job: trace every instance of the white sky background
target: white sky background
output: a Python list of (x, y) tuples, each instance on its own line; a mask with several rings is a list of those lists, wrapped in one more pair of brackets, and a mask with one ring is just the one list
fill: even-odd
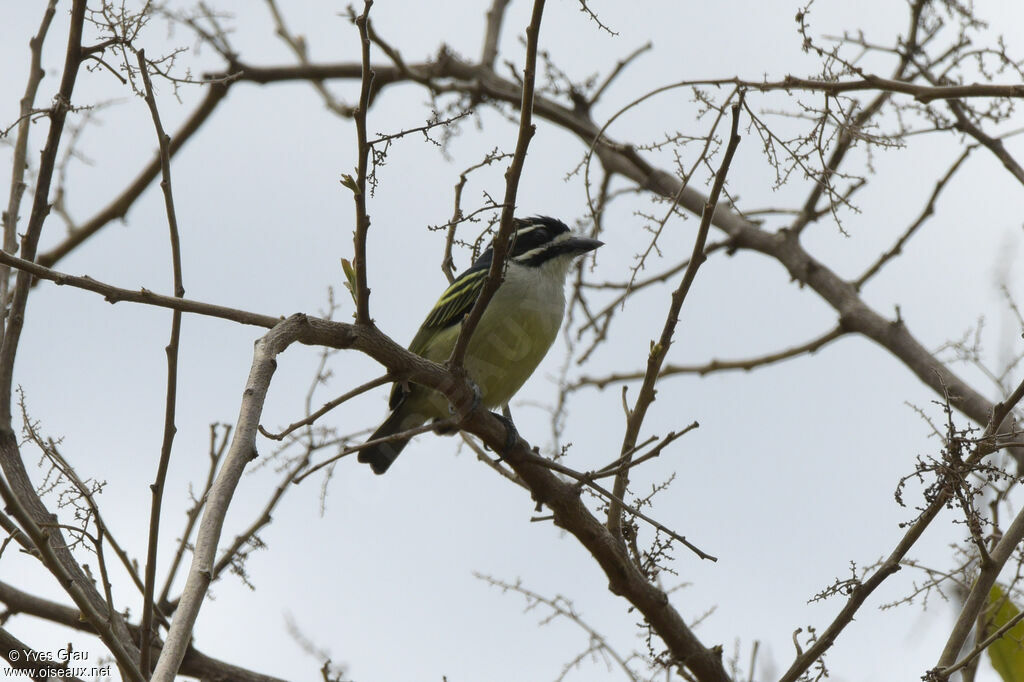
[[(538, 628), (544, 608), (523, 614), (524, 601), (473, 578), (474, 570), (573, 601), (579, 613), (623, 654), (643, 647), (626, 602), (609, 594), (605, 577), (577, 542), (546, 523), (530, 523), (532, 500), (444, 438), (419, 438), (383, 478), (349, 458), (337, 466), (321, 516), (318, 478), (291, 490), (247, 567), (255, 592), (230, 575), (215, 584), (200, 616), (194, 644), (208, 655), (289, 679), (315, 679), (321, 662), (303, 653), (287, 632), (287, 618), (357, 680), (548, 680), (588, 644), (585, 633), (563, 620)], [(895, 505), (893, 487), (937, 442), (906, 402), (940, 415), (931, 392), (886, 352), (860, 337), (843, 339), (815, 355), (752, 373), (666, 379), (643, 432), (662, 433), (698, 420), (702, 426), (634, 475), (637, 491), (677, 471), (675, 484), (658, 498), (653, 515), (720, 559), (707, 563), (680, 549), (665, 584), (690, 583), (671, 598), (688, 621), (714, 610), (696, 629), (700, 639), (748, 662), (753, 641), (762, 642), (755, 679), (772, 680), (792, 661), (794, 629), (827, 626), (842, 603), (806, 601), (839, 576), (889, 553), (913, 512)], [(322, 310), (327, 286), (336, 287), (342, 320), (352, 313), (338, 258), (351, 257), (352, 197), (337, 180), (355, 166), (354, 126), (329, 114), (309, 85), (238, 86), (172, 163), (188, 297), (274, 315)], [(99, 501), (112, 531), (134, 556), (144, 556), (151, 483), (160, 449), (170, 311), (122, 303), (112, 307), (94, 294), (43, 283), (32, 293), (16, 373), (32, 414), (83, 476), (108, 482)], [(654, 47), (618, 80), (594, 115), (600, 123), (633, 98), (655, 87), (683, 79), (811, 74), (816, 64), (801, 51), (791, 2), (591, 3), (618, 37), (601, 32), (570, 0), (551, 0), (541, 29), (541, 46), (574, 79), (609, 71), (618, 60), (650, 39)], [(940, 201), (939, 213), (864, 292), (866, 302), (888, 316), (897, 304), (911, 332), (929, 349), (960, 336), (985, 316), (984, 340), (993, 364), (1021, 344), (994, 283), (1001, 266), (1021, 301), (1021, 189), (990, 155), (977, 151)], [(451, 148), (452, 162), (414, 136), (393, 146), (369, 206), (371, 310), (380, 328), (405, 343), (445, 284), (439, 268), (444, 235), (424, 228), (448, 220), (457, 175), (495, 146), (512, 151), (516, 128), (484, 106), (482, 131), (469, 123)], [(835, 316), (813, 293), (796, 288), (779, 265), (755, 254), (716, 255), (705, 264), (688, 299), (669, 362), (687, 363), (760, 354), (807, 340), (833, 327)], [(209, 422), (234, 422), (259, 329), (186, 315), (182, 335), (176, 441), (164, 502), (161, 563), (167, 566), (188, 505), (188, 486), (205, 480)], [(856, 275), (905, 229), (960, 149), (937, 137), (874, 157), (878, 180), (856, 199), (861, 213), (843, 213), (846, 238), (827, 220), (810, 228), (805, 240), (811, 252), (844, 277)], [(877, 591), (826, 658), (834, 680), (915, 680), (936, 661), (955, 613), (940, 601), (881, 612), (876, 607), (906, 594), (921, 576), (906, 568)], [(117, 194), (150, 156), (155, 140), (147, 108), (102, 69), (80, 74), (75, 104), (111, 101), (82, 136), (79, 149), (90, 161), (69, 167), (68, 210), (83, 221)], [(126, 287), (171, 292), (171, 273), (162, 197), (155, 183), (132, 209), (125, 224), (110, 225), (56, 267)], [(431, 57), (442, 43), (469, 57), (479, 54), (486, 3), (399, 3), (380, 0), (371, 13), (378, 30), (412, 62)], [(580, 178), (565, 179), (585, 150), (578, 140), (539, 121), (519, 193), (520, 215), (547, 213), (571, 222), (587, 212)], [(618, 387), (577, 393), (567, 426), (571, 467), (590, 470), (615, 459), (624, 424)], [(667, 288), (635, 298), (586, 374), (639, 369), (669, 307)], [(0, 32), (0, 124), (15, 120), (43, 2), (8, 2)], [(291, 30), (306, 37), (314, 61), (358, 60), (357, 34), (334, 3), (281, 4)], [(907, 25), (904, 3), (820, 1), (810, 14), (814, 36), (862, 28), (874, 42), (887, 43)], [(777, 192), (753, 131), (745, 134), (729, 175), (729, 189), (747, 207), (789, 204), (808, 190), (801, 177)], [(672, 131), (704, 134), (686, 91), (651, 100), (610, 129), (617, 140), (649, 143)], [(242, 61), (256, 65), (292, 63), (261, 3), (223, 2)], [(262, 424), (278, 428), (298, 419), (318, 354), (295, 346), (280, 357)], [(646, 235), (634, 210), (652, 210), (646, 200), (623, 200), (609, 215), (596, 273), (621, 281)], [(565, 350), (557, 346), (512, 406), (522, 435), (542, 447), (551, 442), (547, 406)], [(371, 134), (421, 125), (429, 114), (424, 89), (405, 85), (387, 89), (370, 113)], [(264, 468), (240, 482), (223, 541), (250, 523), (277, 482)], [(38, 650), (56, 650), (70, 639), (98, 657), (98, 641), (17, 616), (7, 627)], [(354, 352), (333, 356), (333, 380), (313, 400), (317, 405), (380, 373), (374, 363)], [(36, 564), (8, 550), (0, 560), (0, 580), (68, 602)], [(385, 415), (387, 391), (381, 388), (325, 418), (344, 433), (376, 425)], [(48, 38), (40, 106), (48, 102), (58, 82), (68, 24), (64, 2)], [(163, 124), (172, 133), (202, 95), (199, 89), (157, 82)], [(948, 544), (961, 538), (944, 514), (912, 554), (926, 563), (947, 565)], [(504, 27), (502, 56), (520, 63), (529, 3), (513, 2)], [(464, 209), (502, 191), (505, 164), (475, 175), (465, 192)], [(1019, 2), (978, 2), (995, 29), (1024, 26)], [(142, 38), (150, 58), (169, 45), (195, 46), (186, 30), (169, 36), (157, 21)], [(697, 220), (671, 222), (670, 244), (688, 252)], [(624, 679), (597, 661), (568, 676), (577, 680)], [(221, 64), (205, 49), (182, 56), (196, 74)], [(115, 583), (119, 602), (137, 614), (140, 599), (124, 579)], [(40, 251), (62, 240), (63, 225), (50, 217)], [(45, 120), (32, 128), (33, 164), (45, 137)], [(353, 102), (356, 84), (330, 85), (340, 97)], [(991, 398), (996, 393), (973, 372), (959, 369)], [(870, 60), (865, 66), (887, 76), (890, 65)], [(0, 168), (10, 168), (10, 146), (3, 145)]]

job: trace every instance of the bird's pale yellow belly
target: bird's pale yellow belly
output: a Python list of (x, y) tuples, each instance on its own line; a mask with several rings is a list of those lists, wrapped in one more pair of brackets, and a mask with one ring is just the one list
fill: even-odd
[[(469, 375), (479, 388), (483, 405), (488, 408), (495, 408), (506, 404), (532, 374), (549, 350), (557, 335), (562, 321), (564, 306), (564, 292), (560, 281), (557, 289), (519, 286), (515, 278), (511, 277), (499, 288), (477, 326), (466, 353), (465, 365)], [(446, 362), (461, 327), (460, 323), (440, 332), (424, 351), (423, 356), (438, 363)], [(419, 410), (433, 417), (446, 417), (449, 413), (447, 399), (434, 391), (424, 392), (416, 397)]]

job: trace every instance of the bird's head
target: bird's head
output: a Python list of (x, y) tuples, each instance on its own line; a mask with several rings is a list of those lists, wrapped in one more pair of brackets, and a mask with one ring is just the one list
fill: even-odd
[(562, 221), (541, 215), (524, 219), (516, 219), (509, 260), (515, 264), (533, 268), (539, 268), (556, 262), (567, 269), (570, 262), (576, 257), (600, 247), (604, 242), (573, 233)]

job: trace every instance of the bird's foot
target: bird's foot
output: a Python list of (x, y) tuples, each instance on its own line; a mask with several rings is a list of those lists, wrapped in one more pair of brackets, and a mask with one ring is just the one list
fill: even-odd
[(458, 432), (458, 427), (452, 423), (451, 419), (433, 419), (433, 434), (448, 436), (453, 435)]
[(516, 427), (513, 422), (510, 414), (501, 414), (493, 412), (490, 413), (502, 422), (506, 429), (506, 436), (502, 451), (499, 455), (504, 456), (504, 453), (513, 448), (519, 439), (519, 435)]
[(472, 400), (468, 408), (460, 411), (455, 404), (449, 404), (449, 413), (452, 419), (460, 421), (466, 418), (482, 405), (482, 392), (480, 388), (468, 375), (465, 379), (472, 392)]

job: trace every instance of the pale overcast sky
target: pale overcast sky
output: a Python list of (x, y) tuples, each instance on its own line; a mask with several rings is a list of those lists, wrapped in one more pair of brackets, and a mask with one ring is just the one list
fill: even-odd
[[(335, 467), (321, 514), (321, 476), (290, 490), (247, 567), (252, 590), (230, 574), (214, 585), (195, 630), (195, 645), (211, 656), (288, 679), (316, 679), (320, 663), (289, 636), (289, 622), (359, 682), (552, 680), (588, 644), (585, 632), (565, 620), (538, 627), (547, 613), (474, 577), (474, 571), (572, 601), (581, 616), (623, 654), (644, 648), (632, 614), (579, 544), (548, 523), (531, 523), (533, 501), (447, 438), (418, 438), (386, 476), (376, 477), (350, 457)], [(889, 553), (914, 513), (893, 501), (894, 486), (937, 441), (908, 403), (940, 417), (934, 394), (891, 356), (865, 339), (848, 337), (814, 355), (754, 372), (666, 379), (643, 432), (656, 435), (699, 420), (701, 426), (636, 473), (635, 490), (644, 491), (676, 471), (673, 487), (657, 498), (651, 514), (720, 559), (712, 564), (678, 549), (664, 588), (685, 584), (671, 599), (706, 645), (719, 644), (746, 669), (754, 643), (761, 642), (755, 680), (772, 680), (792, 662), (794, 630), (828, 625), (841, 601), (807, 602), (820, 589)], [(309, 85), (238, 85), (172, 164), (188, 297), (268, 314), (319, 313), (333, 285), (344, 321), (352, 314), (338, 259), (351, 256), (352, 196), (337, 181), (355, 165), (354, 127), (329, 113)], [(84, 476), (107, 482), (99, 500), (112, 531), (135, 557), (143, 557), (152, 481), (160, 448), (170, 311), (122, 303), (112, 306), (94, 294), (42, 283), (33, 292), (16, 372), (30, 413)], [(617, 36), (600, 31), (572, 0), (550, 0), (541, 32), (541, 47), (575, 80), (606, 72), (648, 40), (654, 46), (616, 82), (594, 114), (599, 124), (646, 90), (683, 79), (805, 75), (815, 70), (793, 22), (801, 2), (771, 1), (589, 3)], [(994, 363), (1021, 345), (995, 284), (1000, 268), (1021, 297), (1021, 189), (991, 156), (977, 151), (941, 200), (938, 213), (900, 258), (863, 291), (866, 302), (887, 317), (898, 307), (912, 334), (933, 350), (986, 319), (983, 338)], [(393, 146), (369, 206), (371, 306), (377, 325), (405, 344), (446, 283), (439, 268), (444, 235), (425, 228), (449, 219), (457, 175), (491, 149), (512, 150), (516, 128), (483, 106), (450, 147), (451, 159), (415, 136)], [(705, 264), (687, 301), (669, 361), (683, 363), (756, 355), (803, 342), (833, 327), (836, 314), (764, 256), (714, 256)], [(186, 315), (183, 327), (175, 451), (165, 496), (161, 566), (167, 567), (193, 489), (205, 480), (210, 422), (234, 422), (259, 329)], [(876, 258), (919, 213), (937, 178), (960, 152), (953, 140), (923, 137), (872, 159), (877, 175), (842, 217), (847, 236), (825, 220), (807, 234), (808, 250), (842, 276), (853, 276)], [(908, 568), (880, 588), (826, 658), (833, 680), (915, 680), (935, 663), (956, 612), (941, 599), (879, 612), (923, 578)], [(115, 196), (153, 151), (149, 111), (108, 72), (97, 67), (80, 78), (75, 105), (96, 105), (68, 173), (67, 210), (82, 221)], [(154, 184), (128, 214), (58, 264), (57, 269), (128, 287), (171, 292), (163, 198)], [(378, 31), (413, 62), (431, 58), (442, 44), (470, 58), (480, 51), (486, 2), (378, 2), (371, 13)], [(541, 121), (532, 143), (519, 195), (519, 215), (550, 214), (571, 223), (586, 214), (585, 189), (575, 170), (585, 149), (577, 139)], [(576, 393), (566, 426), (569, 466), (589, 470), (615, 459), (624, 428), (619, 387)], [(639, 369), (668, 309), (669, 289), (650, 290), (619, 315), (614, 337), (584, 370), (591, 375)], [(8, 2), (0, 32), (0, 126), (15, 120), (42, 2)], [(818, 0), (809, 19), (815, 37), (862, 29), (872, 42), (889, 43), (907, 25), (904, 3)], [(339, 3), (280, 3), (292, 31), (304, 35), (313, 60), (355, 61), (359, 42)], [(702, 135), (707, 125), (687, 91), (656, 97), (614, 124), (609, 135), (622, 142), (652, 143), (675, 131)], [(749, 208), (792, 204), (808, 191), (803, 177), (776, 191), (756, 133), (746, 130), (730, 174), (730, 192)], [(645, 234), (638, 211), (663, 210), (643, 199), (624, 199), (611, 210), (594, 272), (601, 278), (622, 282)], [(298, 419), (319, 357), (315, 349), (292, 347), (281, 357), (261, 423), (277, 429)], [(292, 63), (262, 3), (220, 2), (243, 62), (259, 65)], [(551, 444), (549, 411), (566, 348), (558, 344), (512, 405), (521, 435), (542, 448)], [(370, 112), (371, 134), (421, 125), (429, 114), (428, 94), (416, 85), (387, 89)], [(279, 480), (274, 465), (242, 478), (222, 542), (252, 523)], [(158, 20), (143, 34), (148, 54), (183, 45), (179, 68), (221, 68), (217, 57), (179, 26), (171, 35)], [(314, 407), (381, 372), (369, 359), (349, 351), (330, 358), (331, 380), (314, 397)], [(377, 425), (387, 412), (383, 387), (328, 415), (325, 423), (347, 433)], [(71, 641), (99, 656), (98, 641), (17, 616), (7, 626), (41, 650)], [(68, 603), (34, 563), (9, 551), (0, 560), (0, 579)], [(157, 82), (165, 127), (173, 132), (201, 98), (200, 88)], [(67, 24), (64, 2), (49, 36), (40, 106), (49, 101), (58, 81)], [(912, 554), (942, 567), (963, 531), (944, 518)], [(503, 57), (520, 64), (530, 3), (515, 1), (509, 8), (501, 44)], [(476, 174), (466, 190), (464, 207), (502, 193), (504, 164)], [(1019, 2), (977, 2), (978, 14), (1011, 33), (1024, 22)], [(588, 658), (569, 680), (622, 680), (621, 670)], [(140, 599), (122, 575), (114, 582), (118, 601), (137, 615)], [(64, 225), (51, 215), (40, 250), (60, 242)], [(687, 252), (697, 220), (670, 222)], [(0, 184), (7, 186), (11, 149), (0, 145)], [(340, 99), (354, 101), (355, 83), (329, 84)], [(976, 371), (961, 370), (986, 396), (997, 397)], [(793, 101), (781, 96), (758, 101), (763, 111)], [(873, 57), (864, 66), (888, 76), (889, 63)], [(44, 119), (33, 127), (32, 150), (41, 147)], [(671, 171), (671, 154), (653, 157)], [(260, 438), (262, 455), (275, 446)]]

